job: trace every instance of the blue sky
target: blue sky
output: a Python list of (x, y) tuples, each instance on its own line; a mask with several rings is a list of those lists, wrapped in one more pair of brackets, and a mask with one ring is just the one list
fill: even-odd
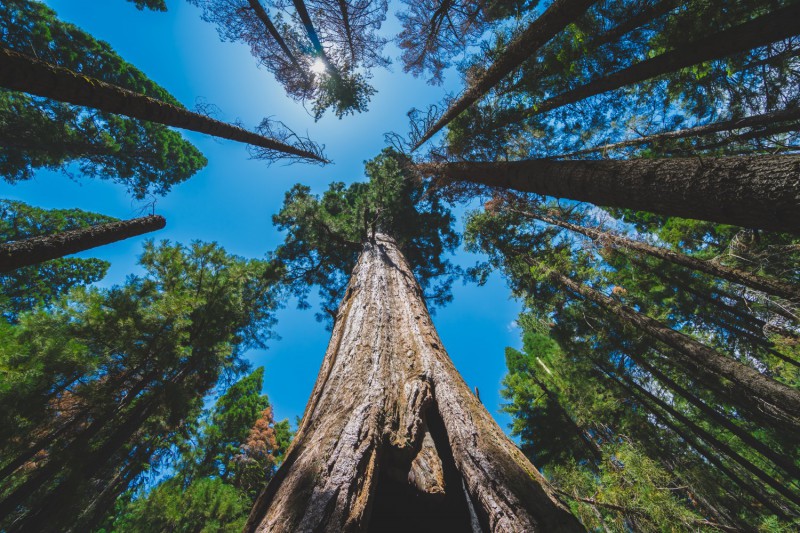
[[(372, 84), (377, 90), (366, 113), (339, 119), (329, 113), (316, 123), (301, 105), (287, 98), (268, 72), (258, 67), (245, 44), (220, 42), (214, 27), (200, 19), (200, 10), (183, 0), (167, 0), (168, 13), (141, 12), (125, 0), (45, 0), (61, 17), (111, 44), (117, 52), (191, 108), (199, 98), (216, 105), (222, 113), (216, 118), (228, 121), (241, 120), (246, 127), (253, 128), (266, 116), (273, 116), (325, 146), (326, 155), (335, 162), (325, 167), (301, 164), (267, 166), (263, 161), (251, 160), (244, 145), (189, 132), (182, 133), (208, 157), (208, 167), (157, 201), (156, 212), (166, 217), (168, 226), (151, 237), (187, 243), (193, 240), (216, 241), (231, 253), (258, 258), (281, 243), (282, 237), (271, 225), (271, 215), (279, 210), (285, 191), (299, 181), (322, 193), (331, 181), (363, 181), (363, 162), (377, 155), (385, 145), (383, 134), (390, 131), (407, 132), (407, 110), (438, 102), (447, 92), (458, 92), (461, 85), (455, 72), (450, 72), (443, 86), (433, 87), (402, 72), (398, 49), (390, 44), (386, 51), (394, 60), (391, 70), (375, 69)], [(478, 386), (486, 407), (505, 430), (511, 419), (500, 411), (500, 383), (505, 371), (503, 351), (506, 346), (520, 347), (519, 330), (512, 326), (520, 305), (509, 299), (509, 291), (497, 274), (485, 286), (455, 285), (453, 302), (432, 317), (448, 352), (470, 387)], [(277, 332), (281, 337), (266, 350), (247, 353), (253, 364), (266, 366), (265, 389), (273, 403), (277, 418), (294, 418), (302, 414), (327, 346), (329, 334), (314, 318), (314, 310), (299, 311), (291, 301), (278, 314)], [(80, 208), (122, 218), (138, 217), (142, 206), (131, 199), (121, 187), (96, 180), (74, 179), (59, 173), (40, 172), (33, 180), (12, 186), (0, 181), (0, 197), (19, 200), (45, 208)], [(136, 262), (144, 236), (100, 248), (85, 255), (111, 260), (111, 269), (101, 285), (121, 283), (128, 274), (137, 272)], [(392, 2), (382, 35), (397, 35), (399, 2)], [(460, 250), (453, 261), (467, 267), (477, 258)], [(461, 216), (456, 229), (464, 229)]]

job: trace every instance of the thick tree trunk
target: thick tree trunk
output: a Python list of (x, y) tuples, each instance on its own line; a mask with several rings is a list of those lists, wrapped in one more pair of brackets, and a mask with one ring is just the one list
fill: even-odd
[(593, 302), (614, 315), (622, 322), (638, 329), (649, 336), (667, 345), (683, 358), (700, 365), (709, 371), (736, 384), (741, 393), (759, 403), (762, 409), (772, 417), (796, 431), (800, 429), (800, 391), (777, 381), (730, 357), (726, 356), (682, 333), (669, 328), (662, 323), (629, 307), (609, 297), (554, 270), (548, 270), (549, 278), (554, 282), (581, 297)]
[[(606, 152), (626, 147), (647, 144), (654, 144), (665, 141), (690, 137), (699, 137), (712, 134), (747, 128), (774, 126), (776, 123), (800, 120), (800, 106), (767, 113), (736, 119), (721, 121), (694, 127), (648, 135), (637, 138), (580, 150), (557, 156), (558, 157), (572, 157), (597, 152)], [(798, 125), (792, 125), (792, 129), (797, 129)], [(776, 130), (770, 128), (770, 133)]]
[(680, 158), (591, 161), (587, 160), (555, 161), (544, 159), (508, 162), (478, 162), (432, 163), (417, 165), (417, 169), (423, 174), (459, 181), (467, 181), (485, 185), (592, 203), (601, 206), (627, 208), (666, 215), (711, 221), (767, 230), (800, 233), (800, 155), (777, 155), (773, 156), (742, 156), (722, 158)]
[(184, 129), (195, 131), (252, 145), (302, 158), (323, 162), (328, 162), (318, 155), (254, 133), (237, 126), (219, 121), (206, 116), (75, 72), (65, 68), (50, 64), (5, 48), (0, 48), (0, 86), (60, 101)]
[(163, 228), (167, 221), (161, 216), (155, 215), (145, 217), (96, 225), (53, 234), (35, 237), (19, 241), (14, 241), (0, 245), (0, 272), (8, 272), (24, 267), (40, 263), (154, 231)]
[(346, 531), (582, 531), (582, 526), (551, 493), (543, 477), (501, 430), (461, 378), (446, 353), (432, 323), (419, 286), (401, 252), (392, 240), (380, 234), (365, 245), (338, 313), (329, 347), (302, 422), (281, 468), (257, 501), (244, 531), (277, 532)]
[(786, 282), (753, 274), (740, 269), (729, 267), (710, 261), (703, 260), (684, 254), (617, 235), (610, 231), (605, 231), (575, 224), (537, 212), (521, 211), (513, 210), (524, 215), (586, 236), (601, 243), (636, 251), (663, 260), (763, 292), (786, 299), (793, 302), (800, 303), (800, 287)]
[(614, 90), (710, 60), (725, 57), (794, 36), (800, 33), (800, 28), (797, 23), (800, 18), (800, 4), (795, 3), (742, 24), (708, 36), (641, 62), (550, 98), (532, 107), (522, 110), (514, 116), (514, 121), (525, 119), (602, 93)]
[(486, 71), (483, 76), (465, 90), (463, 94), (453, 103), (449, 107), (433, 126), (429, 128), (415, 144), (413, 150), (417, 149), (461, 113), (477, 101), (501, 80), (515, 69), (569, 24), (579, 18), (596, 0), (554, 0), (543, 14), (531, 23), (523, 32), (507, 46), (504, 52)]

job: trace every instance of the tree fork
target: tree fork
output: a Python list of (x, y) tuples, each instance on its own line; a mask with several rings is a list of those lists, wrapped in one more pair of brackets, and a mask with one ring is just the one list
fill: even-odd
[[(279, 471), (256, 502), (244, 531), (367, 531), (380, 525), (389, 512), (397, 527), (442, 524), (458, 525), (462, 531), (583, 531), (582, 526), (556, 498), (539, 472), (504, 434), (453, 367), (432, 324), (422, 292), (400, 250), (390, 238), (378, 233), (363, 249), (338, 312), (328, 349), (301, 425)], [(384, 505), (388, 494), (406, 505)]]
[(483, 185), (587, 202), (601, 206), (627, 208), (665, 215), (704, 220), (766, 230), (800, 233), (800, 155), (765, 155), (716, 158), (685, 158), (618, 160), (581, 160), (559, 161), (540, 159), (506, 162), (471, 162), (427, 163), (415, 165), (419, 172), (449, 180), (473, 182)]
[(9, 272), (24, 267), (33, 265), (129, 238), (162, 229), (166, 224), (166, 220), (160, 214), (128, 220), (113, 222), (65, 231), (60, 233), (35, 237), (23, 240), (0, 244), (0, 272)]
[(291, 146), (282, 142), (206, 116), (55, 65), (50, 64), (0, 46), (0, 86), (10, 89), (69, 103), (88, 107), (133, 118), (199, 132), (244, 143), (306, 159), (327, 163), (324, 158), (314, 153)]

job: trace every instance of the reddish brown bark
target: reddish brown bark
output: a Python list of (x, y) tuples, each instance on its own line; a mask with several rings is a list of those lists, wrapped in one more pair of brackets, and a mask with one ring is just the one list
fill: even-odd
[(378, 234), (373, 241), (366, 243), (340, 307), (326, 356), (300, 427), (283, 464), (254, 507), (245, 531), (272, 532), (340, 531), (386, 531), (385, 527), (406, 531), (580, 531), (584, 529), (551, 492), (542, 476), (503, 432), (461, 378), (446, 353), (432, 323), (419, 286), (401, 252), (391, 239)]

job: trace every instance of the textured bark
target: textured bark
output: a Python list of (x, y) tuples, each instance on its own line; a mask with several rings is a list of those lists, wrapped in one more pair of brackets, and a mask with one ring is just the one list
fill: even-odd
[[(769, 127), (781, 122), (800, 120), (800, 107), (796, 107), (742, 118), (715, 122), (710, 124), (644, 136), (637, 138), (580, 150), (558, 156), (556, 157), (572, 157), (597, 152), (605, 152), (631, 146), (659, 143), (665, 141), (690, 137), (698, 137), (721, 132), (733, 131), (738, 129), (758, 127)], [(798, 125), (792, 125), (790, 129), (797, 129)], [(774, 128), (770, 128), (769, 133), (775, 132)]]
[(596, 0), (554, 0), (543, 14), (531, 23), (528, 28), (508, 45), (503, 53), (486, 71), (483, 76), (469, 87), (465, 91), (425, 133), (415, 144), (414, 151), (418, 148), (466, 109), (477, 101), (501, 80), (519, 66), (558, 33), (584, 13)]
[(318, 155), (286, 144), (275, 139), (269, 138), (188, 110), (58, 66), (50, 64), (5, 48), (0, 48), (0, 86), (60, 101), (184, 129), (195, 131), (252, 145), (302, 158), (323, 162), (328, 162)]
[(35, 237), (19, 241), (14, 241), (0, 245), (0, 272), (8, 272), (20, 268), (36, 264), (150, 232), (163, 228), (167, 221), (161, 216), (155, 215), (128, 220), (113, 222), (66, 231), (60, 233)]
[(752, 368), (705, 345), (682, 333), (669, 328), (662, 323), (615, 300), (554, 270), (549, 270), (549, 278), (554, 282), (581, 297), (591, 301), (619, 318), (621, 322), (636, 328), (651, 337), (667, 345), (683, 358), (702, 366), (707, 370), (734, 383), (741, 394), (759, 403), (761, 408), (773, 418), (795, 431), (800, 428), (800, 391), (774, 380)]
[(800, 26), (796, 23), (800, 18), (800, 4), (793, 4), (729, 29), (716, 33), (641, 62), (550, 98), (532, 107), (522, 110), (514, 116), (514, 121), (525, 119), (589, 97), (643, 81), (713, 59), (721, 58), (762, 46), (800, 34)]
[(595, 228), (585, 227), (539, 213), (523, 211), (524, 215), (586, 236), (601, 243), (636, 251), (688, 268), (704, 273), (769, 294), (800, 303), (800, 287), (790, 283), (757, 275), (735, 268), (729, 267), (710, 261), (703, 260), (684, 254), (617, 235), (609, 231), (603, 231)]
[(501, 430), (461, 378), (446, 353), (432, 323), (420, 289), (407, 262), (392, 240), (378, 233), (373, 242), (366, 243), (340, 307), (326, 356), (301, 425), (280, 469), (257, 501), (244, 531), (273, 532), (354, 531), (579, 531), (584, 529), (552, 494), (543, 477)]
[(507, 188), (549, 196), (588, 202), (602, 206), (627, 208), (666, 215), (705, 220), (767, 230), (800, 233), (800, 155), (777, 155), (773, 156), (743, 156), (720, 158), (680, 158), (592, 161), (588, 160), (556, 161), (544, 159), (508, 162), (483, 162), (433, 163), (417, 165), (418, 170), (424, 174), (459, 181), (468, 181), (489, 186)]

